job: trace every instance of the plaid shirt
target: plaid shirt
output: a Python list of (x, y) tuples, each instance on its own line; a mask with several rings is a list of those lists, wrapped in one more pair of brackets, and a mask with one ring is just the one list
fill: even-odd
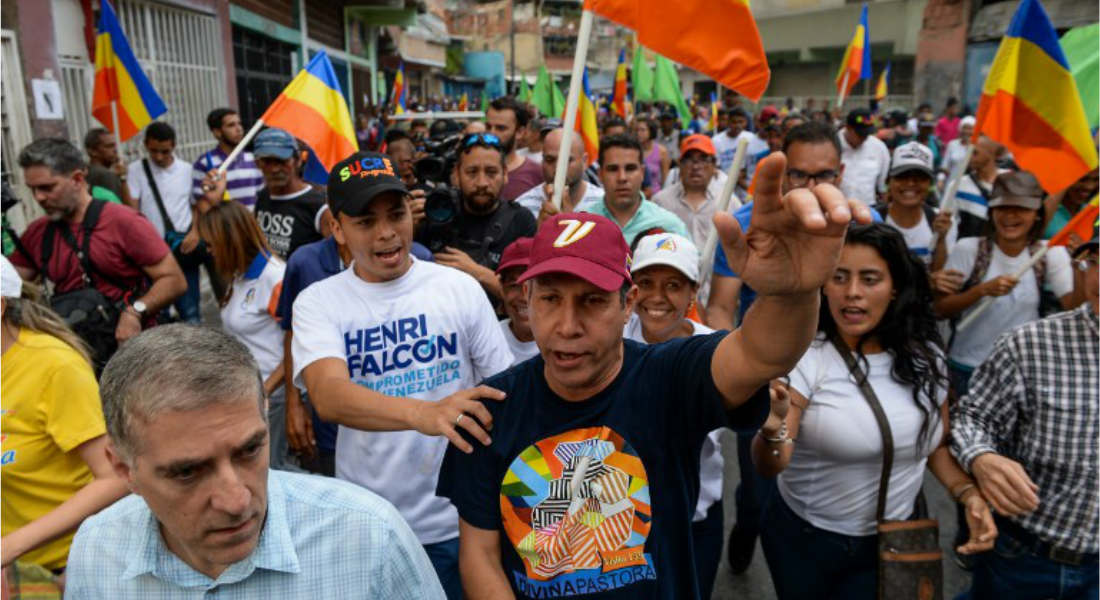
[(1019, 462), (1039, 488), (1040, 508), (1013, 521), (1053, 546), (1075, 552), (1094, 553), (1098, 552), (1098, 469), (1100, 465), (1100, 346), (1098, 319), (1091, 303), (1079, 308), (1024, 325), (999, 337), (989, 358), (975, 371), (968, 394), (952, 410), (951, 451), (969, 472), (973, 460), (982, 453), (995, 452)]
[(156, 519), (142, 498), (132, 494), (83, 522), (72, 544), (66, 575), (65, 599), (108, 598), (119, 600), (140, 600), (209, 598), (274, 600), (308, 598), (389, 598), (401, 600), (442, 599), (445, 595), (426, 553), (394, 507), (381, 498), (357, 486), (334, 479), (269, 470), (268, 481), (268, 510), (258, 544), (249, 556), (227, 567), (215, 581), (196, 571), (166, 548)]

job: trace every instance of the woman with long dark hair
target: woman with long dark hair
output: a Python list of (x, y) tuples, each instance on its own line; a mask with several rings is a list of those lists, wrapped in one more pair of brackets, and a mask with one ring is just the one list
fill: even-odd
[[(877, 504), (884, 449), (879, 424), (859, 384), (865, 380), (880, 403), (892, 433), (894, 453), (883, 519), (902, 520), (912, 518), (926, 465), (956, 500), (965, 505), (973, 537), (958, 550), (967, 554), (990, 549), (996, 531), (986, 500), (949, 452), (946, 442), (948, 428), (947, 383), (941, 340), (931, 308), (932, 294), (924, 263), (909, 252), (902, 234), (887, 224), (855, 225), (849, 230), (836, 272), (822, 288), (818, 336), (790, 375), (789, 388), (773, 384), (771, 413), (753, 441), (753, 460), (761, 474), (778, 477), (778, 494), (772, 497), (762, 516), (761, 541), (779, 599), (824, 598), (874, 598), (877, 580)], [(842, 352), (853, 357), (858, 369), (850, 369)]]

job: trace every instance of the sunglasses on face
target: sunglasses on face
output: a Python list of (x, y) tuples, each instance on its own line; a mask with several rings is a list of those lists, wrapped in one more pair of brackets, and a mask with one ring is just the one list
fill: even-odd
[(490, 133), (472, 133), (463, 138), (462, 145), (465, 149), (477, 145), (487, 145), (497, 148), (501, 148), (501, 141), (499, 137)]

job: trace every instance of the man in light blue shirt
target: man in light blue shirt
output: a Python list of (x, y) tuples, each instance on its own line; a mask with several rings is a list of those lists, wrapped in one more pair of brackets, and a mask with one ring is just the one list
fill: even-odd
[(399, 599), (444, 598), (443, 590), (422, 546), (391, 504), (358, 486), (327, 478), (268, 470), (269, 436), (260, 377), (254, 360), (242, 344), (220, 331), (170, 324), (147, 331), (125, 344), (104, 369), (100, 386), (110, 441), (107, 454), (116, 472), (127, 479), (133, 494), (83, 522), (72, 544), (66, 576), (65, 598), (159, 599), (164, 598), (395, 598)]
[(612, 135), (600, 139), (599, 157), (600, 175), (604, 191), (603, 201), (590, 201), (584, 203), (575, 210), (601, 215), (618, 224), (629, 246), (639, 234), (654, 228), (681, 235), (690, 239), (690, 235), (683, 221), (673, 213), (651, 201), (646, 200), (641, 192), (644, 176), (644, 169), (642, 161), (643, 151), (637, 139), (628, 135)]

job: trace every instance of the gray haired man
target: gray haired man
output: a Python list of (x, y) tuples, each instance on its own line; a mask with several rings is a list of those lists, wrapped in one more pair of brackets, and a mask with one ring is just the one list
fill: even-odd
[(170, 324), (132, 338), (109, 362), (102, 375), (101, 392), (109, 437), (108, 458), (134, 493), (83, 523), (74, 539), (68, 563), (66, 598), (173, 598), (197, 592), (224, 598), (442, 598), (444, 594), (427, 556), (405, 522), (388, 502), (357, 486), (327, 478), (268, 470), (269, 434), (259, 371), (247, 348), (221, 331)]

